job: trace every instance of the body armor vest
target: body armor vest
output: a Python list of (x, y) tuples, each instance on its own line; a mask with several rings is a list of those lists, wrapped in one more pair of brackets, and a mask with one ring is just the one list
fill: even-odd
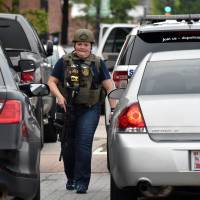
[(89, 58), (79, 65), (75, 64), (74, 60), (79, 60), (79, 59), (75, 54), (74, 56), (73, 52), (63, 57), (64, 61), (64, 85), (63, 83), (65, 94), (69, 87), (74, 87), (74, 90), (76, 90), (75, 98), (74, 99), (74, 103), (79, 104), (83, 104), (89, 106), (91, 106), (95, 104), (100, 101), (101, 84), (99, 84), (96, 88), (92, 88), (92, 81), (94, 77), (94, 75), (93, 71), (91, 67), (91, 63), (94, 62), (98, 73), (99, 75), (100, 60), (101, 59), (96, 56), (92, 54), (91, 54)]

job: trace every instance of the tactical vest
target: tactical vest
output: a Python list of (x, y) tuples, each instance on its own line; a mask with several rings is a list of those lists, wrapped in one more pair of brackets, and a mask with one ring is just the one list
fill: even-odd
[[(97, 70), (98, 76), (99, 74), (100, 62), (100, 58), (96, 56), (93, 54), (91, 54), (89, 59), (85, 60), (84, 63), (79, 66), (79, 68), (75, 66), (74, 60), (79, 60), (79, 58), (75, 56), (72, 51), (72, 53), (63, 56), (64, 62), (64, 82), (63, 87), (64, 85), (64, 91), (67, 91), (69, 80), (74, 78), (73, 71), (74, 73), (77, 69), (79, 74), (78, 76), (78, 80), (79, 88), (74, 99), (74, 103), (79, 104), (83, 104), (87, 106), (91, 106), (95, 104), (100, 101), (100, 95), (102, 87), (100, 83), (97, 88), (93, 89), (91, 89), (93, 77), (94, 77), (94, 74), (91, 66), (92, 62), (95, 63), (95, 66)], [(85, 68), (84, 66), (85, 63)]]

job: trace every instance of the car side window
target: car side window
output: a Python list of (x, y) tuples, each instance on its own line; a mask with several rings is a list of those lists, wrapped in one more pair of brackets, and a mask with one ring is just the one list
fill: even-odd
[(130, 26), (130, 28), (126, 27), (119, 27), (121, 28), (116, 28), (112, 30), (106, 42), (104, 47), (103, 52), (108, 52), (119, 53), (123, 44), (125, 40), (127, 35), (129, 34), (132, 29)]
[(130, 34), (127, 38), (123, 47), (123, 49), (119, 58), (118, 65), (128, 65), (130, 61), (131, 57), (132, 49), (133, 49), (135, 36), (130, 36)]

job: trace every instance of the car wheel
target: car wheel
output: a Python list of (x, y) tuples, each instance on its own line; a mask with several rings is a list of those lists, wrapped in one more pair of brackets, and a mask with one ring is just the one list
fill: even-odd
[(121, 199), (129, 200), (137, 200), (137, 191), (136, 187), (132, 187), (124, 189), (119, 189), (116, 185), (112, 177), (112, 176), (111, 174), (110, 189), (110, 200), (123, 200)]
[(48, 124), (44, 125), (44, 142), (56, 142), (57, 140), (57, 135), (56, 130), (54, 126), (53, 121), (52, 119), (49, 119)]

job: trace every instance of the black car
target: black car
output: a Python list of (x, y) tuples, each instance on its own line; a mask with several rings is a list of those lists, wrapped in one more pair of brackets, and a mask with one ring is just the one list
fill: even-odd
[[(26, 83), (17, 85), (11, 72), (12, 66), (5, 54), (1, 46), (0, 47), (0, 134), (0, 190), (5, 196), (7, 195), (20, 198), (21, 199), (27, 199), (40, 200), (40, 161), (41, 139), (41, 131), (38, 122), (32, 109), (33, 107), (28, 97), (48, 95), (50, 90), (46, 84)], [(24, 71), (23, 60), (21, 60), (22, 66), (21, 70)]]
[[(16, 14), (10, 14), (0, 13), (0, 40), (8, 55), (13, 65), (15, 71), (19, 74), (20, 82), (25, 83), (48, 83), (44, 75), (48, 67), (48, 62), (47, 57), (52, 55), (53, 50), (53, 46), (50, 41), (47, 45), (47, 50), (46, 52), (35, 30), (31, 25), (22, 15)], [(44, 97), (32, 97), (31, 102), (34, 107), (36, 116), (42, 131), (44, 130), (44, 126), (51, 126), (49, 118), (49, 113), (53, 104), (53, 96), (46, 96)], [(20, 70), (20, 59), (27, 60), (32, 60), (32, 62), (35, 66), (35, 69), (30, 69), (27, 67), (22, 73)], [(42, 137), (44, 134), (42, 132)], [(45, 135), (48, 136), (48, 134)]]

